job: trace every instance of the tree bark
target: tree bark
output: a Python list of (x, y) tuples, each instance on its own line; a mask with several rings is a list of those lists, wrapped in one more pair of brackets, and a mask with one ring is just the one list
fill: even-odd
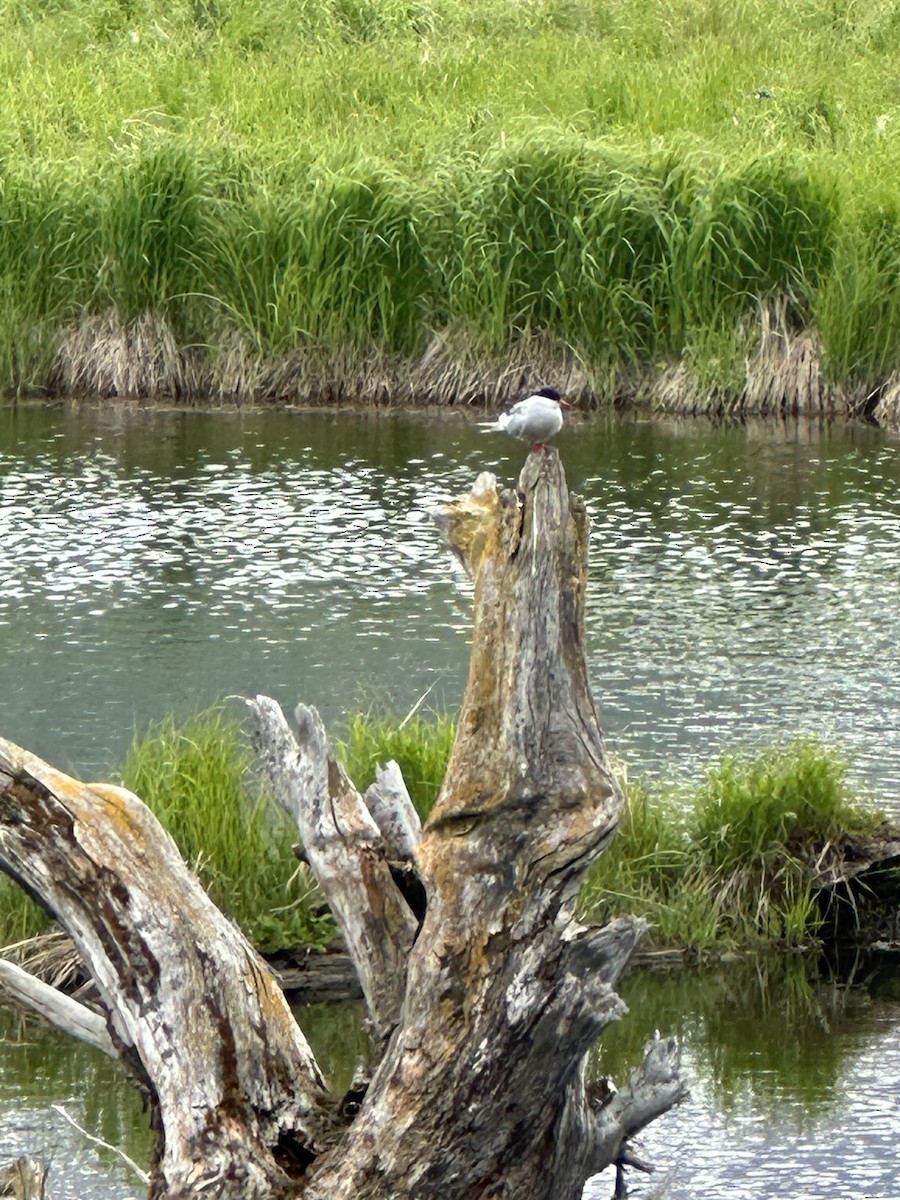
[(416, 919), (392, 880), (380, 830), (364, 801), (331, 752), (318, 712), (301, 705), (297, 707), (298, 735), (295, 739), (277, 703), (261, 696), (252, 704), (259, 726), (259, 740), (266, 745), (266, 763), (277, 798), (298, 825), (306, 857), (326, 895), (353, 958), (377, 1037), (383, 1041), (396, 1025), (403, 996), (407, 957), (416, 932)]
[(324, 1140), (324, 1083), (311, 1051), (271, 973), (242, 935), (215, 907), (181, 859), (172, 840), (138, 798), (123, 788), (81, 784), (0, 738), (0, 865), (55, 914), (73, 939), (106, 1007), (108, 1032), (120, 1056), (150, 1096), (158, 1138), (150, 1196), (177, 1199), (211, 1194), (238, 1199), (282, 1195), (291, 1178), (314, 1157)]
[(14, 1200), (45, 1200), (45, 1189), (47, 1169), (44, 1165), (25, 1157), (21, 1157), (7, 1165), (0, 1168), (0, 1197), (10, 1197)]
[(684, 1096), (669, 1043), (656, 1041), (627, 1086), (600, 1105), (585, 1086), (587, 1052), (604, 1027), (625, 1011), (613, 988), (644, 927), (627, 916), (593, 929), (574, 919), (582, 875), (614, 834), (623, 800), (607, 763), (582, 648), (588, 529), (584, 508), (569, 495), (557, 453), (530, 454), (516, 489), (499, 493), (488, 475), (440, 517), (449, 545), (474, 580), (474, 626), (470, 673), (456, 741), (439, 799), (423, 830), (393, 768), (362, 797), (335, 760), (316, 711), (300, 706), (294, 732), (273, 700), (253, 700), (263, 758), (280, 802), (298, 822), (305, 854), (337, 917), (363, 987), (381, 1058), (351, 1110), (326, 1097), (317, 1067), (275, 984), (250, 947), (208, 902), (152, 816), (128, 792), (77, 784), (7, 744), (0, 744), (0, 864), (47, 904), (69, 929), (100, 988), (117, 1051), (137, 1064), (159, 1114), (160, 1143), (150, 1196), (302, 1196), (309, 1200), (398, 1200), (436, 1194), (448, 1200), (576, 1200), (587, 1177), (622, 1157), (624, 1140)]
[[(427, 914), (410, 957), (401, 1022), (337, 1158), (316, 1165), (307, 1195), (317, 1200), (368, 1199), (428, 1195), (566, 1200), (580, 1195), (595, 1156), (595, 1119), (584, 1090), (585, 1054), (605, 1025), (624, 1012), (613, 987), (643, 928), (640, 922), (624, 917), (597, 931), (574, 921), (574, 904), (584, 871), (613, 835), (623, 797), (608, 768), (582, 649), (588, 530), (585, 509), (569, 495), (557, 453), (531, 454), (515, 491), (498, 493), (491, 478), (481, 476), (473, 493), (447, 510), (443, 522), (448, 542), (473, 578), (475, 616), (469, 680), (444, 786), (420, 840), (416, 859), (428, 899)], [(628, 1127), (634, 1105), (623, 1108), (620, 1130)]]

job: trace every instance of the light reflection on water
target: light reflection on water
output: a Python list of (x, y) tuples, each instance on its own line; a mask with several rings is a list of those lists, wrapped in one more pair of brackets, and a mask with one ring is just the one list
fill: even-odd
[[(434, 534), (428, 510), (467, 489), (482, 468), (511, 482), (525, 457), (520, 445), (480, 433), (461, 413), (443, 421), (344, 414), (59, 413), (42, 408), (0, 412), (0, 533), (4, 585), (0, 593), (1, 731), (78, 773), (107, 771), (120, 760), (135, 725), (227, 696), (267, 691), (285, 703), (314, 702), (331, 722), (344, 712), (381, 703), (404, 713), (429, 686), (431, 703), (456, 706), (465, 680), (469, 615), (469, 585)], [(587, 499), (593, 522), (587, 637), (591, 672), (609, 742), (634, 771), (689, 775), (720, 748), (813, 731), (844, 745), (880, 803), (900, 812), (899, 666), (900, 466), (896, 445), (875, 431), (592, 422), (566, 432), (559, 441), (570, 482)]]
[[(800, 1200), (846, 1197), (894, 1200), (897, 1195), (896, 1143), (900, 1122), (900, 1099), (896, 1087), (896, 1071), (900, 1065), (900, 978), (890, 958), (872, 959), (858, 975), (867, 984), (849, 986), (826, 968), (818, 980), (802, 960), (742, 960), (695, 972), (679, 972), (660, 977), (632, 971), (621, 987), (631, 1012), (601, 1043), (603, 1066), (621, 1083), (655, 1028), (677, 1037), (692, 1096), (685, 1104), (645, 1129), (637, 1143), (658, 1172), (651, 1180), (631, 1174), (628, 1193), (636, 1198), (757, 1200), (778, 1195)], [(585, 1193), (587, 1200), (608, 1200), (614, 1186), (612, 1170), (592, 1181)]]
[[(328, 721), (378, 701), (405, 712), (428, 686), (431, 704), (454, 706), (465, 684), (470, 586), (434, 535), (428, 509), (468, 488), (481, 469), (513, 481), (525, 455), (515, 442), (483, 436), (461, 414), (439, 421), (395, 417), (379, 420), (347, 414), (63, 412), (22, 408), (0, 411), (0, 732), (77, 774), (105, 774), (122, 758), (134, 726), (226, 696), (265, 691), (290, 706), (298, 699), (318, 705)], [(843, 742), (880, 803), (900, 814), (900, 610), (900, 464), (896, 445), (875, 431), (689, 426), (595, 421), (559, 439), (570, 483), (588, 501), (593, 521), (587, 636), (591, 672), (609, 742), (634, 772), (647, 769), (690, 776), (708, 756), (737, 742), (813, 731)], [(695, 1079), (694, 1101), (644, 1136), (654, 1160), (672, 1165), (671, 1196), (760, 1198), (790, 1169), (798, 1181), (791, 1200), (850, 1193), (887, 1198), (885, 1127), (897, 1134), (897, 1102), (889, 1085), (900, 1069), (900, 1021), (895, 996), (874, 1026), (864, 1014), (807, 1052), (817, 1062), (837, 1046), (847, 1060), (823, 1089), (824, 1107), (788, 1083), (781, 1106), (762, 1094), (767, 1078), (777, 1094), (785, 1075), (740, 1067), (754, 1088), (724, 1092), (703, 1046), (717, 1046), (702, 999), (684, 993), (670, 1016)], [(2, 1071), (10, 1053), (0, 1048), (0, 1158), (51, 1144), (58, 1162), (78, 1162), (77, 1138), (48, 1110), (49, 1095)], [(95, 1162), (53, 1196), (125, 1200), (135, 1189), (106, 1162)], [(63, 1074), (51, 1094), (76, 1106), (91, 1091)], [(665, 1029), (659, 996), (632, 1009)], [(80, 1075), (83, 1049), (73, 1048), (66, 1070)], [(774, 1010), (763, 1017), (776, 1029), (790, 1028)], [(50, 1143), (32, 1141), (37, 1127), (51, 1130)]]
[[(752, 1200), (781, 1195), (800, 1200), (845, 1197), (896, 1200), (896, 1143), (900, 1114), (896, 1080), (900, 1065), (900, 990), (895, 967), (876, 961), (867, 967), (865, 987), (807, 980), (808, 965), (796, 959), (767, 963), (747, 960), (704, 970), (661, 974), (633, 971), (620, 987), (631, 1012), (602, 1039), (598, 1069), (622, 1085), (655, 1028), (676, 1036), (692, 1091), (688, 1101), (647, 1128), (638, 1142), (640, 1151), (658, 1170), (651, 1180), (631, 1173), (628, 1193), (638, 1200), (661, 1194), (668, 1200), (695, 1200), (700, 1197)], [(147, 1166), (150, 1148), (147, 1116), (119, 1068), (102, 1054), (0, 1009), (0, 1163), (21, 1153), (52, 1160), (50, 1194), (57, 1200), (137, 1200), (144, 1190), (119, 1158), (87, 1141), (49, 1107), (60, 1102), (81, 1126)], [(361, 1004), (299, 1007), (298, 1018), (338, 1096), (349, 1084), (357, 1058), (365, 1054)], [(610, 1170), (589, 1183), (585, 1200), (608, 1200), (613, 1190)]]
[[(728, 1112), (715, 1105), (690, 1053), (683, 1054), (683, 1067), (694, 1080), (690, 1107), (676, 1110), (649, 1127), (640, 1138), (641, 1147), (657, 1170), (651, 1182), (632, 1177), (628, 1191), (633, 1200), (661, 1195), (666, 1200), (725, 1200), (756, 1200), (783, 1195), (791, 1200), (822, 1200), (826, 1197), (893, 1200), (898, 1196), (896, 1150), (900, 1111), (894, 1080), (885, 1077), (885, 1055), (880, 1047), (861, 1049), (841, 1081), (840, 1094), (828, 1110), (812, 1115), (805, 1106), (786, 1097), (765, 1112), (747, 1096), (738, 1096)], [(613, 1189), (613, 1173), (609, 1170), (592, 1182), (585, 1192), (586, 1200), (609, 1200)], [(894, 1041), (900, 1036), (900, 1010), (894, 1009), (890, 1022)]]
[(149, 1161), (150, 1139), (147, 1116), (142, 1111), (138, 1092), (127, 1083), (121, 1069), (103, 1054), (31, 1020), (0, 1008), (0, 1166), (21, 1155), (38, 1159), (49, 1166), (48, 1195), (54, 1200), (143, 1200), (147, 1189), (117, 1155), (89, 1141), (50, 1105), (60, 1105), (84, 1130), (127, 1153), (141, 1165)]

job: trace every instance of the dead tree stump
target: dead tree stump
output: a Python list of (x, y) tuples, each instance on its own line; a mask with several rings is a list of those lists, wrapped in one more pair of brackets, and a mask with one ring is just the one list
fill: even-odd
[[(319, 1069), (273, 978), (244, 939), (207, 900), (166, 834), (137, 798), (121, 789), (76, 783), (8, 743), (0, 742), (0, 866), (48, 906), (72, 936), (103, 997), (111, 1043), (148, 1090), (158, 1133), (150, 1197), (262, 1200), (288, 1195), (314, 1200), (422, 1200), (577, 1200), (587, 1177), (620, 1158), (623, 1141), (684, 1096), (668, 1043), (656, 1041), (629, 1083), (598, 1108), (585, 1091), (586, 1053), (606, 1025), (624, 1012), (614, 987), (643, 928), (637, 919), (620, 918), (601, 928), (585, 927), (574, 916), (583, 873), (615, 833), (623, 799), (607, 763), (582, 648), (588, 529), (584, 508), (569, 494), (558, 454), (551, 450), (530, 455), (516, 489), (499, 492), (489, 475), (439, 516), (448, 542), (474, 581), (474, 626), (470, 673), (455, 745), (440, 796), (423, 830), (394, 768), (362, 797), (335, 760), (316, 711), (299, 707), (294, 731), (274, 701), (253, 700), (262, 757), (280, 802), (297, 821), (306, 855), (338, 919), (366, 998), (380, 1059), (357, 1110), (328, 1095)], [(428, 901), (422, 923), (397, 882), (414, 864)], [(79, 1023), (35, 992), (34, 1005), (78, 1034)]]

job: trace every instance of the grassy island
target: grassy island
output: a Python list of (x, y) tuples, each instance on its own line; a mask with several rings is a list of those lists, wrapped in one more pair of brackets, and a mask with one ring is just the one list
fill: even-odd
[[(801, 739), (782, 745), (720, 757), (694, 787), (621, 778), (628, 803), (613, 846), (590, 868), (579, 903), (584, 918), (601, 923), (617, 913), (636, 913), (651, 923), (645, 946), (703, 952), (770, 947), (793, 948), (814, 945), (823, 919), (818, 897), (824, 867), (846, 848), (872, 840), (884, 826), (883, 818), (851, 792), (842, 756), (817, 741)], [(214, 708), (180, 724), (168, 718), (134, 740), (121, 779), (157, 813), (217, 905), (263, 950), (327, 945), (336, 931), (313, 878), (291, 851), (298, 832), (270, 799), (254, 771), (252, 755), (238, 723)], [(419, 716), (405, 722), (360, 713), (347, 721), (337, 751), (360, 789), (373, 781), (377, 764), (394, 757), (401, 766), (415, 804), (425, 818), (438, 793), (455, 731), (448, 718)], [(12, 881), (0, 877), (0, 943), (12, 943), (43, 931), (47, 919)]]
[(539, 376), (557, 378), (587, 405), (648, 401), (659, 406), (744, 411), (846, 411), (895, 417), (900, 347), (900, 97), (895, 86), (900, 20), (889, 0), (662, 1), (658, 0), (253, 0), (13, 0), (0, 14), (0, 389), (17, 394), (164, 395), (189, 400), (448, 402), (502, 399)]

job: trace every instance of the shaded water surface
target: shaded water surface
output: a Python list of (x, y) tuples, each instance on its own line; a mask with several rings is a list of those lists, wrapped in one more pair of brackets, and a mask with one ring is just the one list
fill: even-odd
[[(661, 977), (633, 971), (620, 988), (631, 1012), (601, 1045), (600, 1065), (621, 1083), (655, 1029), (675, 1035), (681, 1048), (682, 1066), (691, 1085), (690, 1100), (646, 1129), (638, 1143), (657, 1170), (656, 1179), (632, 1178), (630, 1196), (674, 1200), (827, 1200), (895, 1200), (900, 1193), (896, 1143), (900, 1134), (900, 1096), (896, 1083), (900, 1066), (900, 980), (896, 960), (888, 956), (838, 974), (826, 966), (811, 970), (802, 961), (738, 961), (697, 972), (675, 972)], [(607, 1200), (614, 1186), (611, 1170), (590, 1184), (585, 1197)]]
[[(897, 1200), (896, 1142), (900, 1129), (900, 1101), (895, 1084), (900, 1071), (900, 985), (894, 964), (871, 962), (856, 983), (838, 982), (825, 970), (809, 979), (805, 962), (750, 961), (662, 975), (634, 971), (620, 987), (631, 1012), (607, 1033), (596, 1056), (595, 1069), (622, 1084), (655, 1029), (677, 1037), (693, 1094), (684, 1105), (647, 1128), (639, 1146), (658, 1169), (655, 1179), (632, 1178), (630, 1195), (650, 1199), (661, 1185), (668, 1200), (759, 1200), (780, 1195), (791, 1200), (850, 1199)], [(60, 1104), (81, 1127), (147, 1165), (150, 1146), (146, 1114), (116, 1065), (101, 1054), (0, 1010), (0, 1160), (23, 1152), (52, 1159), (52, 1200), (138, 1200), (144, 1189), (120, 1158), (86, 1141), (51, 1105)], [(337, 1093), (348, 1086), (356, 1058), (364, 1049), (360, 1007), (346, 1006), (298, 1008), (297, 1015)], [(611, 1170), (589, 1183), (587, 1200), (608, 1200), (614, 1184)]]
[[(227, 696), (267, 691), (286, 704), (313, 702), (331, 722), (346, 712), (380, 703), (404, 713), (427, 688), (434, 706), (455, 706), (465, 683), (470, 596), (467, 582), (434, 535), (428, 509), (467, 489), (483, 468), (511, 483), (525, 458), (521, 445), (482, 433), (461, 413), (441, 418), (281, 413), (220, 414), (29, 408), (0, 410), (0, 670), (0, 732), (76, 773), (96, 774), (120, 762), (135, 726)], [(702, 760), (734, 744), (813, 731), (843, 745), (880, 803), (900, 813), (900, 588), (900, 446), (873, 429), (768, 426), (723, 428), (595, 420), (566, 431), (558, 441), (572, 487), (585, 496), (594, 517), (587, 635), (591, 672), (609, 742), (633, 770), (690, 775)]]

